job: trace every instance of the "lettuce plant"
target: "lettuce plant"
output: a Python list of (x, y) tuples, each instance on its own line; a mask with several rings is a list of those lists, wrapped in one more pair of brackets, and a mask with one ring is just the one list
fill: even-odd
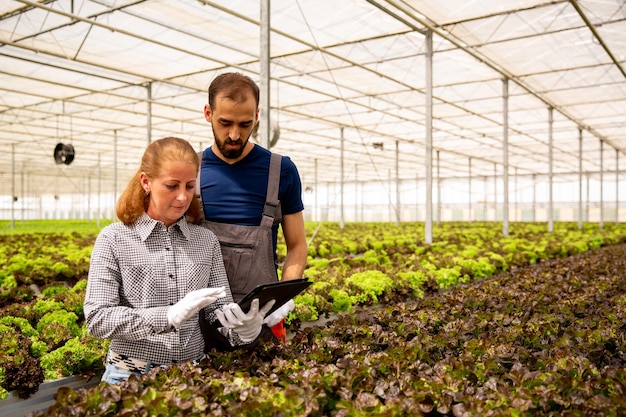
[(64, 327), (70, 331), (71, 335), (75, 337), (81, 335), (81, 330), (78, 324), (78, 319), (77, 315), (71, 312), (67, 312), (66, 310), (57, 310), (45, 314), (37, 323), (37, 329), (40, 333), (48, 326), (53, 324)]
[(351, 285), (361, 290), (361, 292), (354, 295), (356, 301), (367, 304), (378, 302), (378, 297), (384, 293), (391, 290), (394, 286), (394, 282), (389, 276), (382, 272), (377, 270), (370, 270), (362, 272), (356, 273), (345, 279), (346, 284)]
[(71, 339), (61, 347), (42, 356), (41, 361), (41, 365), (44, 370), (46, 379), (57, 379), (61, 377), (81, 374), (84, 370), (89, 370), (93, 372), (103, 368), (103, 364), (102, 360), (107, 342), (89, 337), (80, 338), (76, 337)]

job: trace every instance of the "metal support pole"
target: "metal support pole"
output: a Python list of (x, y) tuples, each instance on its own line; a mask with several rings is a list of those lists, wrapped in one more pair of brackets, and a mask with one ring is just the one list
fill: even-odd
[(425, 45), (426, 49), (425, 59), (426, 57), (425, 72), (425, 96), (426, 100), (425, 107), (425, 155), (426, 177), (426, 203), (425, 230), (425, 244), (432, 244), (433, 240), (432, 231), (432, 144), (432, 123), (433, 111), (432, 106), (433, 94), (432, 90), (433, 82), (433, 33), (429, 29), (426, 33)]
[(509, 97), (508, 84), (508, 80), (506, 77), (503, 81), (503, 236), (509, 236), (509, 205), (508, 182), (508, 129), (508, 103)]
[(603, 198), (604, 178), (604, 141), (601, 140), (600, 143), (600, 217), (599, 226), (601, 230), (604, 225), (604, 202)]
[(355, 164), (355, 171), (354, 192), (354, 221), (357, 222), (359, 221), (358, 210), (359, 205), (358, 204), (358, 174), (358, 165)]
[(260, 69), (259, 73), (260, 79), (260, 114), (259, 127), (260, 143), (266, 143), (267, 149), (271, 148), (270, 109), (270, 73), (269, 69), (270, 55), (270, 0), (261, 0), (260, 5)]
[(101, 214), (102, 210), (101, 203), (101, 154), (98, 154), (98, 160), (97, 173), (98, 177), (97, 186), (97, 192), (98, 196), (97, 203), (98, 210), (97, 219), (97, 227), (100, 228), (101, 222)]
[(90, 173), (87, 178), (87, 218), (89, 225), (91, 222), (91, 198), (92, 194), (91, 185), (91, 170)]
[[(118, 169), (117, 165), (118, 153), (117, 145), (118, 139), (117, 134), (117, 130), (114, 130), (114, 155), (113, 178), (113, 208), (115, 213), (115, 209), (117, 201), (117, 182)], [(115, 220), (115, 215), (114, 213), (113, 220)]]
[(340, 229), (343, 230), (345, 225), (344, 218), (344, 184), (345, 180), (344, 175), (344, 127), (341, 127), (340, 130)]
[(391, 197), (391, 192), (392, 178), (391, 169), (388, 169), (388, 179), (387, 186), (389, 191), (388, 194), (388, 214), (387, 218), (390, 223), (391, 221), (394, 210), (393, 203)]
[(469, 216), (468, 214), (469, 220), (467, 221), (471, 224), (473, 219), (472, 218), (472, 159), (471, 156), (468, 160), (468, 210)]
[(548, 151), (549, 157), (549, 192), (548, 215), (548, 232), (554, 232), (553, 207), (553, 108), (549, 108), (549, 147)]
[[(325, 219), (323, 216), (322, 220), (330, 220), (330, 210), (331, 192), (334, 191), (334, 181), (332, 182), (327, 182), (326, 185), (326, 196), (325, 203), (326, 211), (326, 215)], [(331, 184), (333, 187), (332, 191), (331, 189)]]
[(319, 186), (318, 181), (318, 160), (316, 157), (314, 160), (314, 205), (313, 218), (315, 221), (319, 221), (320, 217), (318, 213), (319, 210), (318, 201)]
[(532, 174), (533, 188), (533, 192), (532, 211), (532, 221), (535, 222), (536, 220), (536, 197), (537, 199), (536, 192), (536, 174)]
[(438, 150), (436, 151), (437, 171), (437, 205), (436, 218), (436, 222), (439, 226), (439, 224), (441, 220), (442, 206), (441, 197), (441, 187), (440, 164), (440, 151)]
[(488, 176), (485, 175), (483, 182), (483, 196), (484, 194), (483, 201), (483, 221), (487, 221), (488, 205)]
[(14, 211), (15, 201), (15, 194), (16, 196), (15, 189), (15, 144), (11, 144), (12, 153), (11, 184), (11, 218), (10, 225), (12, 231), (15, 227), (15, 215)]
[(25, 215), (25, 204), (26, 196), (24, 190), (24, 173), (23, 170), (20, 174), (20, 179), (21, 183), (20, 188), (20, 195), (21, 221), (21, 225), (25, 224), (24, 223)]
[(365, 218), (364, 209), (366, 197), (365, 196), (366, 183), (360, 181), (356, 183), (358, 196), (357, 201), (358, 201), (358, 205), (356, 217), (358, 221), (363, 222)]
[(586, 219), (587, 223), (589, 221), (590, 205), (590, 176), (588, 173), (586, 176)]
[(152, 83), (150, 82), (146, 85), (147, 91), (147, 141), (149, 145), (151, 143), (152, 133), (152, 128), (151, 124), (152, 120)]
[(619, 224), (619, 149), (615, 149), (615, 224)]
[(395, 177), (396, 199), (396, 206), (395, 210), (396, 214), (396, 226), (400, 226), (400, 191), (399, 168), (399, 142), (397, 139), (395, 142)]
[(415, 221), (418, 222), (419, 220), (419, 207), (420, 209), (419, 202), (419, 196), (420, 198), (419, 189), (419, 175), (416, 169), (416, 176), (415, 181), (416, 189), (415, 202), (416, 200), (415, 208), (416, 212)]
[(495, 162), (493, 165), (493, 198), (494, 216), (493, 220), (494, 222), (498, 220), (497, 213), (497, 206), (498, 208), (497, 201), (497, 182), (498, 184), (497, 177), (497, 165)]
[(578, 176), (579, 188), (578, 214), (578, 229), (581, 230), (583, 229), (583, 191), (582, 186), (583, 188), (582, 173), (582, 164), (583, 140), (582, 129), (578, 128), (579, 138), (578, 160), (579, 168)]
[(513, 217), (513, 221), (519, 221), (518, 214), (518, 202), (519, 198), (518, 193), (519, 188), (518, 183), (518, 169), (519, 168), (515, 167), (514, 172), (514, 194), (513, 192), (514, 199), (513, 203), (514, 207), (513, 211), (514, 215)]

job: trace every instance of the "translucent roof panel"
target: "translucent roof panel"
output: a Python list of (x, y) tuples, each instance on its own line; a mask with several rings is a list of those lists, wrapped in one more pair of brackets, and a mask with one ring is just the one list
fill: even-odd
[[(547, 176), (551, 143), (555, 175), (575, 175), (579, 170), (579, 150), (582, 145), (582, 170), (588, 173), (616, 170), (626, 145), (626, 9), (622, 0), (539, 1), (533, 0), (486, 2), (477, 0), (403, 1), (367, 0), (270, 0), (269, 92), (271, 132), (279, 138), (272, 149), (295, 160), (305, 184), (340, 181), (342, 165), (346, 180), (387, 181), (391, 172), (404, 180), (425, 177), (427, 114), (432, 114), (432, 143), (441, 177), (466, 177), (471, 162), (473, 176), (490, 176), (502, 172), (504, 141), (506, 137), (509, 169), (521, 175)], [(20, 0), (6, 0), (0, 3), (0, 147), (0, 177), (23, 194), (86, 192), (86, 182), (97, 178), (103, 191), (120, 191), (137, 166), (148, 141), (173, 134), (188, 139), (198, 150), (212, 144), (211, 130), (202, 113), (210, 81), (225, 71), (240, 71), (260, 83), (261, 11), (260, 3), (242, 0), (223, 2), (204, 0), (76, 0), (72, 2)], [(71, 144), (77, 155), (70, 165), (54, 163), (53, 150), (58, 143)], [(432, 34), (432, 59), (428, 55), (428, 34)], [(267, 138), (254, 137), (264, 147)], [(427, 79), (431, 62), (432, 80)]]

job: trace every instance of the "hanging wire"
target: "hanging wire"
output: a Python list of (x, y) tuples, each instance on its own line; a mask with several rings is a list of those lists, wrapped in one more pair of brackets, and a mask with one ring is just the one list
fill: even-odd
[[(398, 215), (398, 208), (393, 203), (390, 188), (387, 188), (386, 184), (382, 177), (364, 140), (351, 112), (341, 91), (338, 87), (339, 84), (336, 80), (328, 62), (324, 50), (320, 46), (301, 6), (300, 0), (297, 0), (296, 3), (301, 15), (317, 49), (320, 53), (323, 61), (328, 73), (337, 89), (338, 96), (339, 96), (356, 131), (362, 146), (361, 148), (361, 152), (357, 154), (355, 161), (359, 161), (364, 152), (369, 159), (377, 176), (378, 180), (385, 191), (389, 204), (392, 208), (397, 219)], [(317, 228), (309, 243), (311, 242), (325, 219), (321, 219)], [(333, 200), (328, 202), (330, 206), (336, 204), (336, 195)], [(355, 187), (357, 179), (359, 178), (355, 178)], [(341, 178), (341, 182), (346, 179)], [(355, 200), (355, 206), (357, 203)]]

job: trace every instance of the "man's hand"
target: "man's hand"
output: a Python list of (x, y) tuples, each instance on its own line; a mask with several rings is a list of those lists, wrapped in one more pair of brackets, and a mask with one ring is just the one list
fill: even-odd
[(291, 299), (265, 318), (263, 323), (270, 327), (274, 326), (280, 322), (295, 308), (295, 302)]
[(219, 298), (226, 296), (225, 287), (219, 287), (217, 288), (204, 288), (192, 291), (185, 295), (185, 297), (170, 307), (167, 313), (167, 317), (169, 325), (178, 328), (191, 317), (198, 313), (199, 310), (213, 303)]
[(275, 302), (275, 300), (269, 300), (259, 311), (259, 298), (252, 300), (250, 309), (248, 313), (243, 313), (240, 306), (236, 303), (228, 304), (222, 307), (222, 310), (216, 310), (215, 313), (223, 327), (231, 329), (238, 334), (240, 339), (245, 343), (253, 342), (261, 331), (264, 318)]

